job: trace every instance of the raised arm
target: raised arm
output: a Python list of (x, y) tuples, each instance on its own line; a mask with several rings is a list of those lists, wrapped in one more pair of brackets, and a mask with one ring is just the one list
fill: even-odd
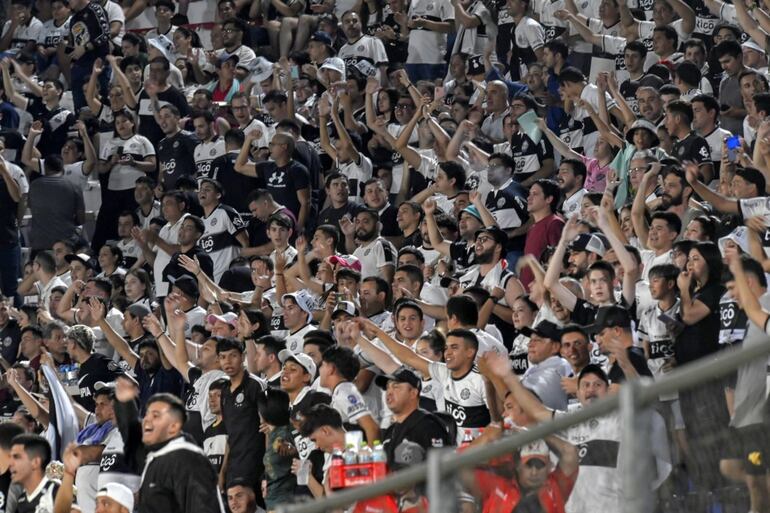
[(736, 9), (736, 16), (741, 28), (755, 41), (762, 46), (767, 39), (767, 34), (760, 26), (757, 20), (753, 18), (749, 12), (744, 0), (734, 0), (733, 3)]
[(511, 393), (518, 406), (529, 416), (538, 422), (545, 422), (551, 420), (554, 412), (543, 405), (541, 401), (536, 398), (534, 394), (524, 387), (521, 383), (518, 377), (514, 375), (511, 369), (510, 361), (505, 355), (501, 355), (493, 351), (490, 351), (482, 356), (489, 370), (500, 379)]
[(260, 138), (262, 134), (257, 130), (245, 134), (245, 139), (235, 162), (234, 167), (235, 171), (242, 174), (253, 177), (257, 177), (256, 164), (249, 161), (250, 155), (250, 149), (254, 140)]
[(537, 122), (539, 127), (548, 140), (553, 146), (555, 151), (561, 155), (563, 159), (574, 159), (582, 161), (583, 156), (576, 152), (556, 134), (548, 128), (547, 124), (543, 118), (538, 118)]
[(107, 59), (111, 66), (111, 69), (117, 82), (122, 88), (124, 100), (127, 106), (134, 109), (138, 106), (138, 100), (127, 77), (122, 70), (116, 57), (108, 54)]
[(726, 197), (714, 191), (709, 188), (699, 180), (699, 174), (698, 165), (693, 163), (687, 163), (685, 167), (687, 181), (691, 186), (694, 192), (700, 196), (705, 201), (711, 204), (714, 208), (720, 212), (730, 214), (736, 214), (740, 213), (739, 202), (737, 199)]
[(597, 221), (598, 226), (607, 238), (611, 247), (617, 256), (624, 272), (623, 283), (623, 296), (627, 305), (633, 304), (636, 298), (636, 284), (641, 274), (637, 261), (626, 248), (614, 229), (610, 217), (614, 218), (614, 214), (612, 210), (613, 204), (611, 200), (603, 198), (601, 207), (593, 207)]
[(135, 368), (139, 361), (139, 357), (130, 347), (126, 340), (116, 333), (109, 323), (107, 322), (105, 317), (106, 309), (105, 305), (98, 299), (92, 297), (89, 301), (92, 319), (96, 322), (104, 334), (108, 342), (128, 364), (131, 368)]
[(19, 399), (33, 417), (43, 426), (47, 427), (49, 423), (49, 411), (36, 399), (30, 393), (18, 380), (20, 370), (12, 368), (7, 371), (6, 376), (7, 383), (9, 384)]
[(741, 299), (741, 305), (751, 322), (766, 331), (768, 330), (768, 319), (770, 319), (770, 313), (765, 310), (761, 305), (757, 296), (751, 290), (749, 286), (740, 256), (732, 254), (728, 257), (729, 267), (735, 278), (736, 285)]
[(429, 370), (430, 360), (424, 358), (407, 346), (395, 340), (378, 326), (368, 319), (359, 317), (358, 322), (363, 328), (364, 333), (375, 336), (381, 340), (392, 354), (402, 363), (413, 368), (421, 373), (425, 376), (429, 376)]
[(649, 226), (645, 217), (646, 211), (645, 199), (650, 186), (657, 177), (660, 169), (660, 164), (653, 164), (649, 170), (645, 172), (635, 196), (632, 205), (631, 214), (633, 227), (642, 248), (647, 249), (647, 243), (649, 230)]
[(88, 133), (85, 124), (79, 121), (75, 125), (82, 140), (84, 145), (85, 160), (83, 166), (84, 174), (89, 175), (92, 173), (95, 168), (98, 161), (96, 151), (91, 138)]
[(694, 10), (686, 3), (682, 0), (667, 0), (667, 2), (679, 16), (682, 20), (682, 31), (685, 33), (690, 34), (694, 31), (696, 18)]
[(434, 216), (436, 207), (435, 199), (428, 198), (422, 204), (425, 215), (426, 224), (428, 229), (429, 238), (431, 246), (442, 255), (446, 257), (450, 257), (451, 242), (444, 239), (440, 232)]
[(477, 17), (472, 15), (467, 12), (459, 0), (451, 0), (452, 5), (454, 8), (456, 25), (464, 27), (468, 29), (474, 28), (480, 25), (481, 21)]
[(28, 135), (23, 147), (21, 159), (22, 163), (30, 169), (34, 173), (41, 173), (39, 153), (35, 150), (35, 141), (43, 132), (41, 121), (35, 121), (29, 129)]
[(98, 81), (99, 77), (103, 71), (103, 61), (98, 57), (93, 64), (92, 72), (89, 77), (86, 88), (86, 102), (92, 113), (97, 117), (102, 107), (102, 102), (100, 101), (98, 89)]
[(27, 108), (28, 100), (18, 93), (15, 88), (11, 79), (9, 68), (10, 64), (10, 60), (7, 58), (3, 58), (0, 62), (0, 67), (2, 68), (3, 80), (3, 85), (6, 98), (14, 105), (20, 109), (24, 110)]
[(572, 216), (567, 222), (564, 227), (561, 237), (551, 258), (544, 279), (544, 285), (558, 300), (562, 305), (570, 311), (573, 311), (577, 303), (577, 297), (566, 287), (559, 280), (568, 244), (577, 236), (577, 216)]

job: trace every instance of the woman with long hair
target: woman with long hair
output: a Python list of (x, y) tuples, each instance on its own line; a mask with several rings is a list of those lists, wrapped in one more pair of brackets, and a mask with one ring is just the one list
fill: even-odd
[(148, 272), (140, 268), (130, 270), (125, 277), (125, 283), (124, 287), (126, 295), (131, 304), (136, 303), (140, 303), (150, 308), (154, 298), (152, 286), (152, 281)]
[[(677, 367), (708, 356), (719, 350), (720, 311), (719, 302), (726, 289), (721, 284), (723, 267), (722, 256), (716, 244), (710, 241), (696, 243), (689, 251), (686, 268), (677, 279), (681, 305), (680, 318), (682, 327), (674, 346), (674, 359)], [(680, 391), (680, 403), (692, 465), (688, 464), (688, 469), (692, 468), (694, 482), (700, 490), (713, 490), (719, 479), (718, 468), (730, 418), (724, 392), (723, 380), (714, 380), (694, 388)], [(708, 415), (702, 415), (704, 408), (708, 409)]]

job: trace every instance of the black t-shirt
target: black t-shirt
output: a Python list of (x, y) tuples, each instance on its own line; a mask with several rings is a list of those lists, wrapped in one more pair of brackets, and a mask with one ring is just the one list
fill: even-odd
[[(9, 192), (4, 179), (0, 183), (0, 247), (16, 246), (19, 242), (18, 216), (17, 215), (18, 203), (13, 200)], [(5, 357), (5, 347), (0, 345), (0, 349)], [(3, 337), (0, 337), (1, 342)]]
[(26, 111), (30, 113), (34, 120), (43, 122), (43, 131), (36, 146), (43, 156), (54, 154), (59, 155), (63, 146), (67, 139), (70, 132), (74, 130), (73, 126), (76, 121), (74, 114), (60, 106), (59, 106), (50, 111), (40, 97), (33, 97), (28, 100)]
[(702, 137), (698, 136), (695, 132), (691, 132), (689, 135), (680, 141), (676, 141), (673, 145), (672, 154), (681, 162), (692, 161), (699, 164), (704, 163), (711, 163), (711, 153), (709, 143)]
[(197, 167), (194, 158), (194, 151), (199, 142), (196, 136), (187, 132), (179, 131), (174, 136), (163, 138), (157, 145), (157, 157), (160, 176), (164, 182), (166, 190), (174, 190), (176, 187), (176, 181), (182, 176), (196, 176)]
[(396, 220), (397, 214), (397, 209), (390, 203), (380, 214), (380, 222), (382, 225), (381, 236), (386, 237), (397, 237), (402, 235)]
[[(352, 201), (348, 200), (347, 204), (340, 208), (336, 208), (330, 206), (320, 212), (319, 217), (318, 226), (326, 224), (336, 226), (339, 230), (339, 222), (341, 218), (348, 214), (353, 218), (360, 205)], [(344, 248), (344, 237), (341, 237), (337, 249), (340, 253), (347, 253)]]
[(715, 352), (719, 349), (718, 339), (720, 330), (719, 307), (720, 300), (725, 291), (724, 287), (720, 283), (712, 282), (694, 293), (693, 300), (701, 301), (709, 310), (709, 314), (702, 320), (692, 325), (686, 325), (675, 341), (674, 350), (677, 365), (683, 365)]
[(599, 307), (584, 300), (579, 298), (577, 298), (575, 307), (571, 314), (572, 321), (581, 326), (587, 326), (593, 324)]
[(200, 263), (201, 271), (209, 277), (213, 279), (213, 261), (203, 249), (196, 245), (191, 249), (184, 252), (177, 252), (172, 255), (171, 260), (164, 269), (162, 274), (164, 282), (170, 282), (169, 277), (177, 278), (186, 275), (196, 279), (193, 274), (182, 267), (179, 263), (179, 257), (183, 254), (192, 259), (197, 257)]
[(263, 393), (266, 388), (266, 382), (244, 371), (242, 383), (236, 389), (231, 391), (230, 386), (223, 389), (221, 396), (221, 405), (224, 422), (228, 435), (230, 454), (226, 477), (226, 482), (230, 483), (234, 478), (242, 478), (253, 487), (255, 491), (259, 491), (264, 470), (263, 459), (265, 448), (265, 436), (259, 432), (260, 419), (257, 403), (257, 397)]
[(385, 430), (382, 436), (383, 444), (387, 457), (388, 462), (391, 466), (394, 461), (394, 454), (397, 447), (405, 440), (416, 443), (428, 452), (431, 448), (450, 447), (453, 442), (440, 420), (428, 412), (418, 408), (413, 412), (401, 423), (394, 423)]
[[(646, 358), (639, 348), (628, 348), (627, 353), (632, 365), (640, 376), (645, 376), (652, 377), (652, 374), (647, 364)], [(626, 381), (625, 375), (619, 364), (615, 362), (610, 369), (608, 376), (612, 384), (619, 384)]]
[[(235, 171), (234, 164), (238, 156), (238, 152), (231, 152), (218, 157), (213, 160), (206, 176), (214, 179), (221, 183), (225, 193), (221, 199), (222, 203), (230, 206), (240, 213), (244, 213), (248, 212), (248, 196), (253, 190), (257, 188), (259, 182), (254, 178)], [(199, 176), (201, 179), (204, 175)]]
[(408, 235), (404, 234), (404, 238), (401, 244), (402, 248), (407, 246), (420, 247), (422, 244), (422, 239), (421, 232), (418, 227), (418, 229)]
[(310, 179), (309, 172), (305, 166), (296, 161), (291, 160), (286, 166), (278, 167), (276, 163), (272, 161), (261, 162), (256, 164), (256, 170), (257, 176), (271, 194), (276, 202), (286, 207), (299, 219), (300, 203), (297, 195), (297, 191), (310, 188)]
[(11, 478), (10, 469), (4, 473), (0, 475), (0, 512), (5, 512), (5, 508), (8, 500), (8, 491), (11, 484)]
[(79, 396), (75, 398), (79, 404), (90, 411), (94, 410), (94, 406), (93, 394), (95, 390), (94, 386), (98, 381), (107, 382), (114, 381), (118, 373), (119, 365), (111, 359), (100, 353), (93, 353), (84, 363), (80, 365), (78, 372), (78, 384), (80, 391)]
[[(140, 94), (138, 99), (137, 110), (140, 121), (138, 133), (146, 137), (157, 148), (160, 141), (164, 138), (164, 134), (160, 127), (155, 120), (152, 109), (152, 103), (147, 92), (143, 89)], [(190, 113), (190, 107), (183, 93), (172, 86), (166, 90), (158, 93), (157, 98), (161, 107), (165, 104), (170, 104), (174, 106), (179, 110), (181, 117), (187, 117)], [(193, 147), (189, 152), (189, 158), (194, 161)], [(193, 164), (193, 170), (192, 175), (196, 171)], [(158, 157), (160, 161), (160, 154)]]

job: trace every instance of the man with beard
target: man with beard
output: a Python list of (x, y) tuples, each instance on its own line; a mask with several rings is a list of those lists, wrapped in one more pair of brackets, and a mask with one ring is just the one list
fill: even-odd
[(135, 373), (140, 390), (139, 398), (140, 410), (144, 410), (144, 405), (153, 394), (167, 392), (181, 397), (183, 385), (181, 376), (161, 353), (155, 340), (145, 331), (141, 324), (136, 323), (136, 330), (141, 330), (142, 334), (138, 338), (136, 331), (128, 334), (132, 339), (143, 338), (133, 350), (127, 341), (117, 334), (105, 320), (105, 306), (93, 297), (90, 302), (92, 320), (96, 321), (110, 344)]
[(502, 319), (511, 319), (512, 312), (510, 307), (516, 298), (525, 293), (522, 285), (512, 272), (508, 270), (504, 259), (508, 237), (506, 233), (497, 226), (480, 229), (476, 234), (474, 249), (475, 259), (475, 265), (469, 268), (465, 274), (461, 276), (459, 280), (462, 287), (482, 286), (491, 292), (491, 297), (496, 304), (493, 309), (492, 321), (501, 331), (504, 340), (513, 340), (513, 325)]
[(582, 202), (583, 196), (588, 192), (584, 186), (587, 175), (587, 168), (583, 161), (573, 158), (564, 158), (560, 163), (557, 174), (557, 182), (564, 199), (561, 206), (561, 211), (566, 218), (579, 214)]
[[(623, 510), (624, 498), (621, 485), (621, 474), (618, 470), (618, 459), (621, 449), (621, 432), (620, 417), (616, 412), (569, 428), (563, 434), (565, 440), (581, 446), (581, 455), (578, 476), (566, 506), (566, 512), (573, 513), (597, 509), (607, 511)], [(577, 397), (579, 402), (569, 406), (567, 411), (554, 411), (544, 406), (533, 393), (524, 387), (518, 377), (513, 374), (508, 358), (490, 353), (484, 357), (491, 374), (503, 382), (520, 408), (537, 423), (548, 422), (554, 418), (587, 406), (597, 400), (606, 397), (609, 391), (609, 380), (606, 373), (598, 365), (590, 364), (584, 367), (578, 377)], [(671, 469), (670, 457), (663, 419), (654, 410), (639, 412), (649, 423), (650, 428), (642, 435), (643, 439), (636, 442), (646, 444), (649, 448), (650, 465), (657, 470), (657, 477), (648, 484), (651, 494), (666, 479)]]
[(386, 309), (388, 302), (388, 293), (390, 289), (390, 284), (382, 278), (375, 276), (364, 278), (359, 287), (359, 296), (361, 315), (371, 320), (387, 332), (391, 332), (394, 328), (392, 317), (391, 313)]
[(568, 260), (567, 275), (577, 280), (582, 280), (592, 264), (603, 257), (607, 248), (607, 244), (602, 235), (594, 233), (589, 234), (583, 233), (578, 236), (569, 246), (569, 253)]
[(361, 261), (361, 275), (363, 279), (372, 276), (380, 276), (390, 284), (393, 278), (397, 253), (392, 243), (380, 236), (381, 225), (379, 221), (378, 213), (375, 209), (363, 208), (355, 215), (355, 223), (346, 217), (340, 220), (340, 227), (345, 236), (346, 250)]
[(658, 90), (652, 87), (646, 86), (642, 86), (637, 89), (636, 96), (639, 112), (642, 118), (652, 123), (656, 126), (662, 121), (664, 115), (663, 108), (663, 104)]
[(659, 198), (660, 202), (658, 208), (659, 211), (672, 212), (678, 215), (682, 221), (682, 225), (685, 226), (694, 218), (704, 214), (700, 209), (689, 207), (689, 200), (693, 193), (692, 187), (687, 183), (685, 174), (683, 170), (677, 167), (668, 167), (660, 173), (663, 180), (663, 192)]
[(699, 164), (699, 171), (705, 183), (710, 183), (714, 175), (709, 144), (706, 140), (693, 131), (691, 126), (693, 119), (693, 109), (690, 103), (680, 100), (670, 101), (666, 108), (665, 126), (669, 135), (676, 140), (673, 145), (673, 155), (681, 162), (695, 162)]
[(200, 141), (192, 134), (179, 129), (180, 110), (172, 105), (164, 105), (158, 112), (159, 126), (165, 136), (158, 144), (157, 157), (159, 165), (159, 180), (167, 191), (175, 189), (177, 180), (182, 176), (196, 176), (195, 150)]

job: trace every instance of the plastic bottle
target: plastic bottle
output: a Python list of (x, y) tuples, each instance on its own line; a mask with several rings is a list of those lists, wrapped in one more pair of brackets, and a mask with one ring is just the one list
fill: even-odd
[(372, 461), (376, 463), (382, 463), (387, 461), (387, 457), (384, 448), (379, 440), (374, 440), (374, 447), (372, 453)]
[(358, 452), (358, 463), (371, 463), (373, 460), (373, 453), (371, 448), (365, 442), (361, 442), (361, 445)]
[(347, 465), (352, 465), (357, 463), (357, 459), (358, 455), (356, 450), (353, 444), (348, 444), (345, 451), (343, 455), (344, 463)]
[(343, 452), (340, 446), (334, 446), (332, 454), (331, 466), (340, 466), (344, 464)]

